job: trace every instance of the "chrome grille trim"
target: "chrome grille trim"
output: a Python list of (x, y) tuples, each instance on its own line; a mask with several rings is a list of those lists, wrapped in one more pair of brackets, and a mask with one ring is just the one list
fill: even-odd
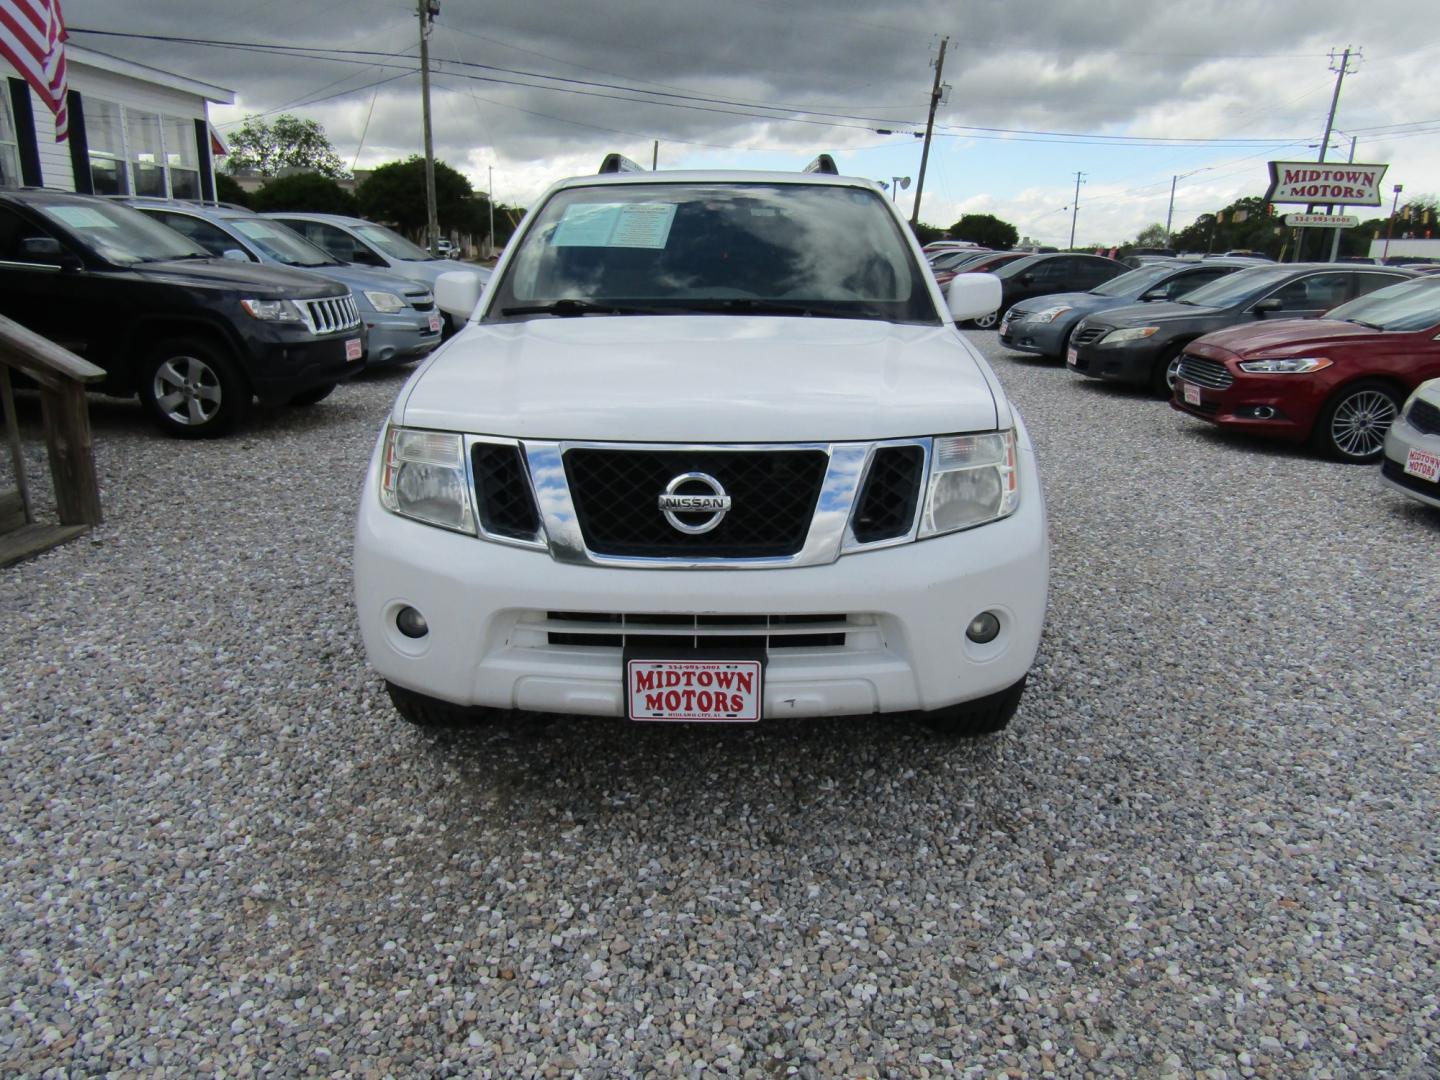
[(358, 307), (352, 295), (348, 293), (341, 297), (331, 297), (297, 302), (311, 332), (317, 335), (331, 334), (360, 327), (360, 319)]
[(1094, 344), (1108, 332), (1107, 328), (1099, 327), (1084, 327), (1076, 331), (1072, 339), (1072, 345), (1077, 347)]
[[(875, 651), (885, 647), (879, 616), (869, 613), (802, 615), (763, 614), (678, 616), (643, 613), (563, 613), (540, 611), (517, 611), (510, 642), (517, 648), (555, 649), (568, 648), (606, 648), (618, 651), (628, 638), (662, 639), (676, 647), (716, 647), (738, 638), (753, 639), (753, 643), (771, 649), (801, 648), (827, 651), (848, 650)], [(829, 638), (825, 643), (802, 640), (816, 638)], [(553, 640), (556, 635), (566, 639), (562, 644)]]
[(1226, 389), (1233, 384), (1234, 378), (1225, 365), (1217, 361), (1184, 353), (1181, 358), (1178, 369), (1178, 377), (1196, 385), (1212, 389)]

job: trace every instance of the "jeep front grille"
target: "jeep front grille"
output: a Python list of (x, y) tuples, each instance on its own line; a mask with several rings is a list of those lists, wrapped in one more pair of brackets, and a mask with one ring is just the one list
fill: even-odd
[[(770, 558), (794, 555), (805, 545), (829, 461), (824, 450), (788, 450), (571, 448), (564, 455), (565, 471), (580, 528), (588, 550), (604, 556), (658, 558)], [(703, 473), (718, 481), (735, 506), (711, 531), (691, 535), (675, 529), (657, 509), (657, 499), (673, 479), (687, 473)], [(679, 514), (682, 522), (700, 524), (710, 514)]]
[(352, 295), (348, 293), (343, 296), (301, 301), (299, 305), (306, 318), (310, 330), (317, 335), (324, 335), (360, 327), (360, 318), (358, 308)]

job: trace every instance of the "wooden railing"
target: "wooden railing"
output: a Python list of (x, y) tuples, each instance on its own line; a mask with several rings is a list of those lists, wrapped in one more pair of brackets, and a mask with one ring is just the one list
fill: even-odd
[[(85, 387), (104, 376), (103, 370), (7, 318), (0, 316), (0, 399), (17, 488), (0, 491), (0, 568), (81, 535), (102, 521)], [(12, 369), (23, 374), (38, 387), (59, 524), (37, 523), (26, 477), (11, 374)]]

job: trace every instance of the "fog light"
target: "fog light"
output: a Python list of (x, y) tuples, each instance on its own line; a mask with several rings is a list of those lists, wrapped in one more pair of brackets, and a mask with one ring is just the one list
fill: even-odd
[(407, 606), (400, 609), (396, 615), (396, 625), (400, 632), (409, 638), (416, 639), (424, 637), (428, 634), (428, 625), (422, 614), (415, 608)]
[(967, 637), (973, 642), (980, 644), (986, 644), (994, 640), (1000, 631), (1000, 621), (996, 615), (990, 612), (983, 612), (972, 619), (966, 630)]

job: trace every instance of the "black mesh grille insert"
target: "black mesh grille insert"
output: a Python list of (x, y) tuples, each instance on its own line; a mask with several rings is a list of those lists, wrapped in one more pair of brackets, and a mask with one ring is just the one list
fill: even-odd
[(1434, 434), (1440, 434), (1440, 409), (1422, 399), (1417, 399), (1411, 406), (1406, 418), (1412, 426), (1423, 433)]
[[(566, 452), (564, 460), (571, 495), (587, 547), (596, 554), (616, 556), (693, 558), (751, 558), (788, 556), (800, 551), (808, 534), (828, 463), (828, 454), (818, 450), (670, 450), (575, 448)], [(658, 498), (675, 476), (696, 471), (715, 478), (732, 500), (731, 508), (717, 527), (703, 534), (686, 534), (673, 528), (658, 508)], [(709, 520), (709, 514), (676, 515), (687, 524)]]
[(528, 540), (536, 538), (539, 531), (539, 516), (518, 447), (479, 443), (474, 446), (472, 458), (478, 509), (482, 527), (491, 534), (515, 539)]
[(862, 544), (895, 538), (907, 534), (913, 522), (919, 493), (924, 457), (920, 446), (891, 446), (877, 448), (858, 501), (853, 526), (856, 539)]
[[(811, 625), (832, 627), (846, 617), (830, 615), (700, 615), (647, 615), (626, 617), (616, 614), (564, 612), (547, 612), (549, 619), (575, 624), (575, 628), (567, 631), (551, 630), (547, 633), (548, 644), (555, 646), (579, 646), (618, 649), (625, 647), (671, 649), (678, 647), (705, 648), (730, 648), (764, 646), (771, 650), (831, 648), (844, 648), (847, 634), (831, 629), (809, 633), (768, 633), (769, 628), (789, 628)], [(645, 633), (659, 627), (693, 628), (698, 632), (694, 635)], [(728, 626), (741, 631), (730, 635), (723, 632)]]

